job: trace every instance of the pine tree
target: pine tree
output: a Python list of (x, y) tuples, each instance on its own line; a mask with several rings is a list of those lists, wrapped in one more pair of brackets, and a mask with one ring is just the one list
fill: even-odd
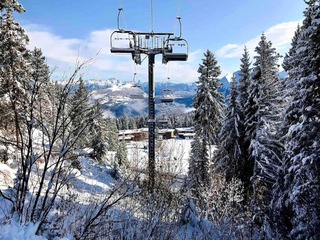
[(320, 117), (320, 44), (320, 11), (319, 0), (311, 0), (305, 2), (309, 5), (304, 13), (305, 17), (302, 27), (294, 46), (294, 50), (287, 60), (291, 64), (288, 69), (289, 81), (295, 84), (292, 98), (286, 111), (285, 129), (288, 129), (285, 135), (286, 139), (285, 152), (284, 156), (282, 174), (277, 182), (275, 195), (273, 203), (273, 210), (277, 211), (274, 215), (274, 219), (277, 224), (277, 231), (282, 238), (303, 239), (320, 239), (320, 234), (318, 230), (320, 222), (320, 175), (319, 171), (320, 167)]
[(221, 126), (223, 119), (224, 101), (223, 96), (218, 90), (221, 86), (220, 78), (218, 78), (221, 73), (220, 68), (212, 52), (208, 50), (204, 55), (203, 63), (199, 65), (198, 73), (200, 73), (199, 79), (197, 83), (197, 90), (193, 105), (195, 109), (195, 113), (194, 122), (197, 129), (196, 130), (200, 136), (204, 139), (206, 145), (216, 144), (218, 140), (218, 136)]
[(190, 183), (197, 183), (189, 187), (196, 188), (199, 186), (206, 186), (209, 182), (209, 177), (208, 170), (210, 146), (213, 144), (217, 144), (218, 136), (223, 118), (223, 110), (224, 106), (222, 93), (217, 92), (221, 85), (219, 78), (218, 78), (221, 72), (216, 60), (212, 52), (207, 49), (202, 63), (199, 67), (198, 72), (200, 75), (197, 85), (197, 92), (194, 101), (195, 114), (194, 118), (195, 132), (195, 140), (192, 146), (192, 154), (190, 158), (189, 169), (189, 173)]
[(118, 145), (117, 152), (116, 151), (116, 156), (117, 162), (119, 167), (127, 166), (127, 152), (126, 143), (125, 141), (121, 141)]
[(0, 17), (1, 26), (0, 27), (0, 101), (0, 108), (2, 112), (3, 119), (1, 119), (1, 125), (3, 125), (6, 130), (14, 129), (17, 146), (19, 143), (19, 139), (20, 135), (18, 127), (20, 119), (20, 116), (15, 113), (22, 112), (29, 94), (27, 91), (29, 82), (30, 68), (27, 60), (29, 53), (26, 48), (29, 40), (23, 28), (14, 20), (13, 15), (14, 10), (19, 13), (26, 11), (16, 0), (3, 0), (0, 5), (0, 10), (2, 14)]
[(108, 119), (105, 119), (106, 129), (107, 133), (106, 131), (107, 147), (108, 151), (117, 151), (119, 147), (119, 141), (118, 137), (119, 133), (115, 120), (110, 118), (106, 118)]
[(244, 107), (247, 101), (248, 97), (248, 90), (250, 83), (250, 75), (251, 71), (250, 64), (251, 66), (249, 53), (246, 47), (244, 48), (244, 52), (241, 59), (240, 69), (239, 90), (239, 99), (241, 108), (244, 109)]
[(193, 141), (191, 144), (191, 148), (192, 150), (190, 155), (188, 173), (187, 186), (191, 189), (198, 195), (197, 191), (198, 192), (206, 186), (208, 185), (209, 181), (209, 175), (208, 171), (209, 165), (208, 161), (209, 161), (208, 149), (207, 148), (203, 143), (202, 139), (198, 136), (196, 134)]
[(241, 155), (240, 142), (239, 124), (240, 118), (240, 105), (238, 97), (238, 92), (235, 78), (233, 75), (230, 89), (229, 106), (227, 107), (226, 114), (219, 136), (220, 140), (218, 145), (219, 149), (217, 155), (217, 160), (215, 168), (216, 168), (220, 171), (222, 170), (225, 174), (227, 182), (232, 180), (230, 179), (236, 178), (240, 178), (243, 173), (241, 168), (242, 166), (240, 160)]
[(247, 139), (250, 143), (249, 148), (249, 156), (252, 176), (247, 176), (251, 181), (254, 197), (254, 204), (259, 206), (262, 211), (268, 205), (271, 199), (271, 188), (277, 177), (277, 171), (281, 163), (281, 156), (282, 148), (276, 136), (280, 119), (281, 106), (281, 87), (279, 79), (277, 75), (277, 61), (279, 56), (272, 47), (271, 41), (267, 41), (263, 33), (261, 39), (255, 50), (257, 54), (255, 58), (253, 73), (251, 77), (251, 83), (249, 89), (249, 94), (247, 102), (245, 106), (245, 112)]
[(251, 69), (250, 65), (251, 65), (249, 54), (247, 49), (245, 46), (241, 61), (239, 76), (240, 74), (239, 84), (239, 94), (238, 96), (240, 107), (238, 126), (239, 138), (240, 150), (238, 174), (238, 178), (241, 180), (244, 185), (244, 192), (246, 193), (244, 196), (244, 203), (248, 203), (250, 192), (250, 179), (253, 174), (253, 161), (249, 157), (249, 152), (250, 140), (247, 136), (246, 127), (247, 129), (246, 122), (247, 124), (246, 117), (247, 117), (246, 113), (249, 113), (252, 106), (251, 104), (247, 104), (249, 97), (249, 92)]
[[(73, 131), (75, 136), (76, 135), (81, 131), (82, 131), (81, 124), (87, 117), (87, 116), (91, 114), (90, 111), (92, 110), (90, 106), (89, 105), (89, 94), (85, 86), (83, 79), (80, 76), (80, 78), (76, 85), (77, 85), (73, 96), (71, 99), (70, 106), (73, 112), (72, 121), (71, 131)], [(89, 129), (86, 129), (82, 136), (83, 136), (77, 143), (77, 147), (82, 148), (87, 146), (90, 144), (91, 140), (88, 136)]]
[(287, 101), (290, 101), (290, 99), (294, 93), (295, 89), (295, 82), (290, 80), (295, 78), (293, 77), (294, 73), (295, 75), (294, 67), (299, 60), (294, 57), (296, 54), (298, 41), (301, 31), (301, 29), (299, 25), (298, 26), (292, 39), (291, 46), (292, 47), (288, 50), (290, 51), (285, 55), (284, 60), (282, 65), (284, 69), (290, 76), (285, 79), (285, 90), (286, 88), (285, 96)]
[(102, 161), (108, 149), (107, 140), (107, 135), (106, 137), (107, 132), (105, 122), (103, 118), (103, 115), (102, 110), (99, 104), (98, 103), (95, 107), (95, 117), (88, 131), (91, 137), (90, 139), (90, 143), (87, 147), (91, 147), (93, 150), (92, 156), (99, 161)]
[[(290, 165), (290, 159), (286, 157), (286, 153), (284, 152), (281, 169), (279, 169), (277, 181), (273, 189), (273, 197), (270, 208), (272, 209), (269, 211), (273, 213), (272, 219), (274, 222), (274, 227), (273, 231), (277, 234), (282, 237), (287, 237), (292, 228), (291, 222), (292, 212), (289, 207), (287, 203), (288, 193), (289, 193), (284, 185), (286, 172)], [(299, 47), (298, 43), (301, 36), (302, 27), (298, 26), (292, 39), (291, 47), (285, 57), (282, 65), (288, 76), (285, 80), (284, 85), (286, 90), (284, 93), (284, 98), (287, 103), (290, 103), (295, 94), (298, 91), (296, 82), (298, 82), (299, 74), (298, 68), (294, 67), (299, 65), (299, 61), (301, 60), (297, 55), (297, 51)], [(290, 126), (298, 122), (297, 121), (295, 114), (288, 114), (290, 111), (290, 104), (284, 109), (283, 117), (284, 115), (284, 120), (281, 125), (279, 137), (285, 149), (287, 145), (288, 139), (287, 131), (288, 133)]]
[(30, 58), (29, 60), (32, 68), (31, 73), (32, 81), (35, 81), (39, 83), (40, 84), (45, 84), (49, 82), (50, 74), (49, 68), (47, 64), (46, 65), (46, 60), (42, 53), (41, 49), (37, 48), (33, 48), (35, 49), (30, 53)]
[[(48, 109), (50, 108), (48, 98), (48, 94), (44, 93), (50, 90), (47, 89), (51, 87), (50, 78), (50, 73), (48, 65), (46, 63), (45, 58), (42, 53), (41, 49), (36, 48), (30, 52), (29, 60), (31, 68), (31, 72), (28, 86), (28, 90), (30, 93), (31, 98), (27, 104), (28, 105), (37, 105), (35, 114), (37, 118), (41, 118), (40, 113), (41, 111), (43, 115), (49, 113)], [(45, 101), (49, 104), (40, 104)], [(49, 118), (52, 116), (48, 116)]]
[(137, 129), (137, 126), (135, 118), (131, 117), (132, 118), (129, 118), (128, 128), (131, 129)]
[(3, 0), (2, 2), (1, 0), (0, 7), (0, 11), (4, 11), (2, 10), (7, 9), (11, 8), (14, 12), (15, 11), (19, 13), (25, 12), (25, 10), (21, 4), (16, 0)]

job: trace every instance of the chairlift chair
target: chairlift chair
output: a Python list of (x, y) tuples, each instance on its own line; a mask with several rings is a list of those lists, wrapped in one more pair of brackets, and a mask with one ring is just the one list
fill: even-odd
[[(131, 86), (130, 90), (134, 89), (138, 89), (141, 90), (141, 86), (137, 83), (136, 82), (135, 78), (137, 74), (135, 71), (132, 82), (132, 86)], [(133, 99), (144, 99), (144, 94), (142, 93), (132, 93), (131, 95), (130, 93), (130, 98)]]
[(174, 37), (174, 38), (169, 37), (164, 43), (164, 47), (163, 56), (162, 62), (165, 64), (170, 61), (187, 61), (188, 57), (188, 42), (180, 36), (182, 36), (182, 30), (181, 17), (178, 16), (177, 19), (179, 23), (180, 27), (180, 33), (178, 37)]
[(162, 125), (167, 125), (169, 122), (169, 120), (165, 118), (164, 119), (160, 119), (159, 118), (158, 123)]
[(174, 100), (172, 92), (172, 90), (167, 88), (168, 89), (165, 89), (163, 90), (160, 98), (160, 102), (163, 103), (172, 103)]
[[(143, 93), (139, 93), (139, 92), (137, 93), (133, 92), (135, 93), (131, 93), (129, 97), (132, 99), (144, 99), (144, 97), (145, 97)], [(140, 86), (136, 85), (137, 86), (133, 86), (129, 89), (133, 90), (131, 89), (138, 89), (142, 91), (140, 88)]]
[(178, 37), (174, 38), (170, 38), (165, 41), (164, 45), (163, 58), (162, 60), (164, 64), (165, 64), (170, 61), (187, 61), (188, 57), (188, 43), (185, 39)]
[(134, 36), (132, 31), (119, 30), (115, 30), (110, 36), (110, 49), (111, 53), (128, 53), (133, 54), (135, 51), (134, 46), (132, 42), (134, 41)]

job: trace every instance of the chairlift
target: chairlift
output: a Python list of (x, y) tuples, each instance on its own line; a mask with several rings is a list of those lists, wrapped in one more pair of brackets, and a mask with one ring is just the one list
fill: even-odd
[(110, 49), (111, 53), (134, 53), (134, 47), (132, 44), (133, 39), (134, 41), (134, 36), (132, 31), (127, 31), (123, 29), (120, 28), (120, 17), (122, 10), (123, 12), (123, 7), (118, 9), (117, 22), (117, 26), (118, 30), (114, 31), (110, 36)]
[(175, 38), (170, 38), (165, 41), (164, 46), (163, 58), (162, 60), (164, 64), (165, 64), (170, 61), (187, 61), (188, 57), (188, 44), (186, 40), (182, 38), (177, 37)]
[(162, 118), (164, 119), (159, 119), (157, 122), (162, 125), (166, 125), (169, 124), (169, 120), (166, 118)]
[(188, 42), (184, 39), (180, 36), (182, 36), (182, 32), (181, 17), (177, 17), (180, 27), (180, 33), (178, 37), (171, 38), (171, 37), (167, 39), (164, 43), (163, 57), (162, 62), (165, 64), (170, 61), (187, 61), (188, 57)]
[(173, 94), (171, 89), (167, 88), (163, 90), (161, 94), (160, 101), (162, 103), (172, 103), (174, 100)]
[(128, 31), (120, 28), (120, 17), (121, 11), (124, 9), (120, 8), (118, 9), (117, 24), (118, 30), (114, 31), (110, 36), (110, 49), (111, 53), (126, 54), (131, 54), (133, 59), (136, 64), (141, 64), (141, 57), (139, 49), (139, 44), (136, 36), (134, 32), (132, 31)]
[(135, 64), (137, 64), (141, 65), (142, 61), (141, 57), (141, 53), (138, 41), (135, 33), (131, 31), (120, 30), (116, 30), (111, 34), (110, 39), (110, 49), (111, 53), (122, 54), (131, 54), (132, 56), (132, 60), (133, 60)]
[(133, 45), (134, 39), (133, 32), (129, 31), (121, 30), (117, 30), (113, 32), (110, 37), (110, 49), (111, 53), (118, 53), (133, 54), (135, 53), (134, 44)]
[(143, 93), (139, 93), (135, 93), (136, 90), (139, 90), (139, 92), (141, 91), (141, 86), (137, 83), (136, 83), (135, 79), (137, 74), (135, 71), (132, 82), (132, 87), (131, 85), (130, 91), (134, 90), (134, 93), (131, 93), (130, 96), (131, 99), (144, 99), (144, 95)]

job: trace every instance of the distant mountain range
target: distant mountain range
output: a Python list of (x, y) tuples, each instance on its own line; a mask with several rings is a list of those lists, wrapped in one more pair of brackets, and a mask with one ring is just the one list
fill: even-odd
[[(86, 80), (85, 85), (90, 93), (91, 101), (98, 101), (100, 102), (106, 116), (115, 117), (127, 116), (144, 115), (148, 114), (148, 83), (146, 82), (135, 84), (130, 82), (124, 83), (119, 80), (114, 78), (106, 80)], [(183, 114), (191, 110), (192, 110), (192, 104), (196, 91), (196, 83), (181, 83), (155, 82), (155, 89), (156, 111), (157, 114)], [(226, 98), (230, 92), (230, 84), (232, 76), (230, 73), (221, 78), (222, 85), (220, 90)], [(175, 102), (167, 104), (161, 103), (160, 99), (169, 95)], [(239, 81), (240, 76), (239, 71), (234, 73), (236, 81)], [(279, 76), (283, 78), (287, 75), (285, 72), (280, 72)]]

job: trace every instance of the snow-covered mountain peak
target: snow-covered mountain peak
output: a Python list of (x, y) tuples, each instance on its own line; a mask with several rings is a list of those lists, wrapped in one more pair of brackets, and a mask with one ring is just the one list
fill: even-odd
[(224, 76), (228, 82), (231, 83), (232, 81), (232, 79), (233, 73), (228, 73)]

